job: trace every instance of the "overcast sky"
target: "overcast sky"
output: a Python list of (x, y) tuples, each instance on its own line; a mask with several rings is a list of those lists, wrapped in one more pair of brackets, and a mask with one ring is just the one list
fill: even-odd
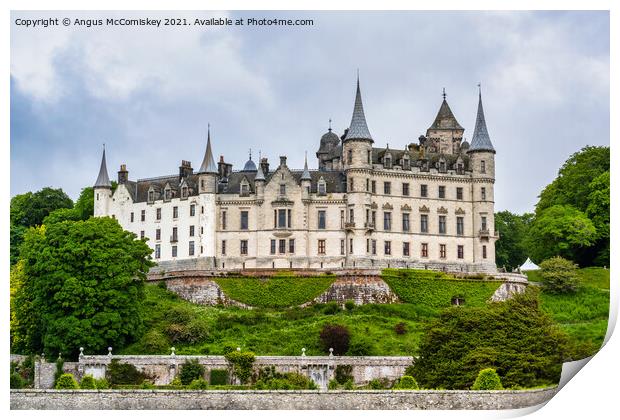
[(350, 122), (358, 67), (367, 121), (377, 147), (402, 148), (426, 132), (440, 106), (442, 88), (446, 88), (448, 102), (470, 140), (477, 107), (477, 82), (481, 82), (488, 129), (496, 151), (496, 210), (532, 211), (541, 189), (554, 179), (561, 164), (574, 152), (586, 145), (609, 145), (609, 17), (607, 12), (274, 12), (261, 11), (248, 13), (230, 12), (229, 17), (313, 18), (313, 27), (102, 27), (80, 28), (73, 26), (35, 29), (15, 26), (15, 18), (29, 18), (184, 17), (190, 20), (212, 16), (208, 12), (74, 13), (13, 12), (11, 38), (11, 195), (50, 186), (63, 188), (74, 200), (82, 187), (93, 185), (98, 172), (102, 145), (105, 141), (111, 180), (122, 163), (127, 163), (131, 179), (177, 173), (182, 158), (199, 167), (205, 148), (207, 125), (210, 121), (214, 151), (240, 170), (251, 148), (256, 162), (258, 150), (276, 166), (279, 155), (286, 154), (291, 168), (301, 168), (306, 149), (311, 169), (317, 167), (315, 153), (332, 117), (334, 130), (340, 135)]

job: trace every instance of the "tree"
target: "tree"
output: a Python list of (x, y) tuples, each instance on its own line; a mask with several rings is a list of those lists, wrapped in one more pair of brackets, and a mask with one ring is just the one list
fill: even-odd
[(42, 224), (44, 218), (56, 209), (65, 208), (73, 208), (73, 201), (60, 189), (55, 189), (46, 187), (35, 193), (30, 192), (15, 196), (11, 199), (10, 212), (12, 224), (28, 227), (34, 226)]
[(568, 338), (545, 312), (540, 309), (537, 290), (529, 288), (524, 292), (504, 302), (491, 303), (485, 307), (455, 307), (447, 309), (425, 327), (419, 350), (419, 356), (410, 372), (423, 388), (466, 389), (471, 388), (481, 369), (491, 367), (495, 368), (505, 387), (531, 387), (558, 383), (561, 373), (562, 363), (569, 358), (570, 350)]
[(508, 211), (502, 211), (495, 214), (495, 229), (499, 234), (500, 238), (496, 243), (495, 247), (496, 253), (496, 263), (498, 267), (505, 267), (510, 271), (519, 266), (527, 259), (529, 253), (527, 247), (526, 241), (529, 229), (533, 219), (533, 214), (527, 213), (523, 215), (514, 214)]
[(320, 340), (323, 346), (324, 352), (329, 352), (331, 347), (333, 350), (333, 354), (338, 355), (344, 355), (349, 349), (350, 337), (350, 333), (347, 327), (342, 325), (334, 325), (326, 324), (322, 329), (320, 333)]
[(81, 220), (86, 220), (94, 214), (94, 192), (93, 187), (86, 187), (82, 189), (79, 197), (75, 203), (74, 208), (78, 214)]
[(597, 230), (598, 236), (594, 252), (595, 256), (593, 262), (598, 265), (609, 266), (610, 258), (610, 172), (606, 171), (594, 179), (590, 184), (590, 193), (588, 197), (589, 202), (586, 210), (586, 214), (592, 221)]
[(542, 211), (535, 219), (530, 228), (527, 242), (534, 260), (543, 260), (558, 255), (573, 260), (577, 259), (583, 249), (593, 245), (597, 237), (597, 231), (591, 220), (581, 211), (569, 205), (555, 205)]
[(541, 276), (543, 280), (543, 285), (544, 289), (552, 293), (571, 293), (577, 290), (579, 283), (577, 273), (577, 265), (561, 257), (554, 257), (544, 261), (540, 264)]
[(471, 389), (474, 390), (502, 390), (503, 388), (500, 378), (495, 369), (491, 368), (481, 369)]
[(43, 224), (48, 225), (65, 221), (77, 221), (81, 219), (78, 213), (75, 209), (62, 208), (53, 211), (43, 219)]
[(23, 261), (23, 280), (15, 295), (17, 327), (12, 334), (17, 338), (13, 344), (18, 352), (55, 354), (59, 352), (75, 356), (80, 346), (103, 353), (108, 346), (120, 348), (139, 336), (142, 324), (140, 305), (144, 295), (144, 280), (149, 269), (153, 264), (150, 260), (151, 251), (144, 241), (136, 239), (135, 234), (124, 231), (115, 219), (105, 217), (76, 222), (66, 221), (28, 230), (21, 254)]
[(12, 267), (18, 261), (21, 244), (22, 244), (24, 235), (27, 229), (26, 227), (19, 225), (10, 224), (10, 263)]

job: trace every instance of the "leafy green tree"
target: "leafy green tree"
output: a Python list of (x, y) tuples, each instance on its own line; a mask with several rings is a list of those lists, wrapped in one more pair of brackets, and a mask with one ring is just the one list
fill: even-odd
[(53, 211), (43, 219), (43, 224), (48, 225), (65, 221), (77, 221), (81, 220), (80, 216), (76, 210), (67, 208), (62, 208)]
[(44, 218), (56, 209), (65, 208), (73, 208), (73, 201), (60, 189), (55, 189), (46, 187), (34, 193), (29, 192), (24, 194), (14, 196), (11, 200), (10, 210), (11, 220), (12, 224), (28, 227), (42, 224)]
[(248, 382), (251, 379), (253, 371), (253, 365), (255, 361), (255, 354), (252, 352), (247, 352), (233, 351), (226, 354), (225, 357), (232, 369), (233, 374), (244, 384)]
[(491, 368), (481, 369), (472, 387), (472, 390), (502, 390), (503, 388), (500, 378), (495, 369)]
[(498, 267), (505, 267), (509, 272), (521, 265), (527, 258), (529, 253), (526, 242), (529, 229), (533, 219), (533, 214), (527, 213), (523, 215), (514, 214), (508, 211), (503, 211), (495, 213), (495, 229), (499, 234), (500, 238), (496, 243), (495, 247), (496, 253), (496, 263)]
[(136, 240), (136, 235), (123, 230), (115, 219), (104, 217), (75, 222), (67, 221), (31, 229), (27, 232), (21, 254), (23, 261), (23, 280), (15, 295), (17, 326), (13, 333), (15, 349), (26, 352), (54, 354), (59, 352), (75, 356), (80, 346), (88, 348), (95, 352), (103, 352), (109, 346), (120, 348), (140, 335), (142, 323), (140, 305), (144, 295), (144, 280), (149, 269), (153, 264), (150, 260), (151, 251), (144, 241)]
[(587, 216), (591, 219), (597, 229), (598, 239), (595, 245), (594, 256), (594, 264), (602, 266), (609, 266), (610, 258), (610, 172), (606, 171), (594, 179), (590, 184), (590, 193), (588, 197), (589, 202), (586, 211)]
[(418, 354), (419, 358), (408, 373), (412, 373), (423, 388), (468, 389), (472, 386), (480, 370), (491, 366), (495, 367), (505, 387), (519, 386), (528, 387), (557, 383), (560, 377), (562, 364), (571, 355), (568, 338), (545, 312), (540, 309), (537, 290), (529, 288), (526, 292), (504, 302), (493, 303), (481, 308), (455, 307), (447, 309), (425, 327)]
[(12, 267), (18, 261), (21, 244), (23, 243), (23, 238), (27, 228), (23, 226), (11, 224), (10, 227), (10, 263)]
[(94, 192), (93, 187), (86, 187), (82, 189), (79, 197), (75, 203), (74, 209), (78, 213), (80, 220), (86, 220), (94, 214)]
[(527, 242), (533, 259), (542, 260), (558, 255), (566, 258), (575, 260), (581, 250), (593, 245), (597, 238), (597, 231), (591, 220), (581, 211), (569, 205), (555, 205), (544, 210), (536, 217), (531, 226)]
[(546, 291), (553, 293), (571, 293), (576, 291), (579, 284), (577, 272), (577, 265), (561, 257), (553, 257), (544, 261), (540, 265), (540, 271), (543, 282), (543, 286)]

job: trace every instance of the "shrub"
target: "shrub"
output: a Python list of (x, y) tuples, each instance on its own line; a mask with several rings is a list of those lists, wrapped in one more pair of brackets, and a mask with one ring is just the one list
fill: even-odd
[(495, 369), (490, 368), (486, 368), (481, 370), (478, 375), (472, 387), (473, 390), (499, 390), (503, 389), (502, 383), (500, 378)]
[(205, 370), (203, 366), (195, 359), (190, 360), (186, 360), (181, 367), (179, 375), (180, 380), (183, 385), (189, 385), (192, 381), (196, 379), (200, 379), (204, 377)]
[(17, 372), (14, 372), (10, 374), (10, 389), (19, 389), (23, 388), (24, 384), (24, 380), (22, 378)]
[(283, 389), (288, 390), (318, 389), (315, 383), (310, 379), (305, 376), (295, 372), (280, 373), (275, 371), (275, 367), (271, 366), (264, 369), (259, 369), (258, 378), (254, 387), (256, 389), (281, 390)]
[(179, 377), (177, 376), (170, 382), (169, 387), (172, 389), (183, 389), (184, 387)]
[(226, 354), (225, 357), (229, 364), (231, 365), (233, 373), (241, 382), (243, 384), (247, 383), (247, 381), (252, 377), (253, 364), (255, 360), (255, 354), (251, 352), (246, 352), (234, 351)]
[(331, 347), (335, 355), (343, 355), (349, 350), (350, 334), (348, 329), (346, 326), (338, 325), (334, 325), (326, 324), (322, 329), (320, 333), (320, 340), (323, 346), (324, 352), (328, 352)]
[(191, 382), (187, 388), (193, 390), (207, 390), (209, 385), (207, 381), (202, 378), (198, 378), (200, 379), (195, 379)]
[(73, 375), (69, 373), (65, 373), (60, 376), (56, 382), (55, 389), (78, 389), (79, 387), (77, 382), (73, 376)]
[(348, 379), (344, 384), (344, 387), (342, 387), (346, 390), (353, 390), (354, 388), (354, 384), (352, 379)]
[(399, 335), (404, 335), (407, 331), (407, 326), (404, 322), (400, 322), (396, 324), (394, 328), (395, 333)]
[(572, 293), (576, 291), (579, 285), (577, 270), (577, 265), (561, 257), (557, 256), (543, 261), (540, 265), (543, 288), (547, 291), (553, 293)]
[(80, 383), (80, 389), (97, 389), (97, 386), (94, 378), (92, 375), (86, 374), (88, 375), (84, 375)]
[(117, 359), (113, 359), (108, 366), (106, 374), (106, 378), (111, 385), (139, 385), (146, 379), (146, 375), (138, 370), (134, 365), (126, 363), (120, 363)]
[(411, 376), (406, 375), (402, 377), (401, 377), (397, 384), (395, 384), (394, 389), (411, 389), (415, 390), (419, 389), (419, 386), (416, 380)]
[(389, 388), (389, 380), (386, 378), (377, 378), (372, 380), (371, 380), (368, 385), (369, 388), (374, 390), (387, 389)]
[(374, 346), (369, 340), (365, 339), (359, 339), (352, 342), (346, 355), (355, 356), (366, 356), (370, 355), (374, 353)]
[(54, 377), (54, 384), (56, 384), (58, 380), (64, 373), (64, 361), (63, 359), (59, 357), (56, 361), (55, 366), (56, 364), (56, 367)]
[(338, 389), (339, 385), (338, 381), (335, 379), (331, 379), (328, 384), (328, 390), (334, 390)]
[(169, 349), (170, 345), (168, 339), (164, 334), (157, 330), (153, 329), (143, 336), (142, 348), (148, 353), (151, 354), (166, 354)]
[(99, 389), (107, 389), (110, 387), (108, 382), (105, 378), (101, 378), (99, 379), (95, 379), (96, 388)]
[(156, 387), (152, 381), (144, 379), (140, 385), (140, 389), (156, 389)]
[(415, 369), (413, 364), (411, 365), (410, 365), (405, 369), (404, 376), (413, 376), (414, 370)]
[(345, 309), (349, 310), (347, 311), (352, 311), (355, 307), (356, 306), (354, 301), (352, 300), (346, 300), (344, 304)]
[(228, 370), (224, 369), (212, 369), (210, 372), (210, 384), (213, 385), (227, 385), (229, 381), (229, 374)]
[(353, 369), (351, 365), (337, 365), (334, 372), (334, 377), (338, 384), (345, 384), (348, 380), (352, 380), (353, 378), (352, 373), (352, 369)]
[(160, 289), (167, 290), (167, 288), (166, 281), (162, 280), (160, 281), (159, 281), (157, 285)]
[(338, 313), (341, 309), (337, 302), (329, 302), (323, 306), (323, 313), (327, 315), (332, 315)]

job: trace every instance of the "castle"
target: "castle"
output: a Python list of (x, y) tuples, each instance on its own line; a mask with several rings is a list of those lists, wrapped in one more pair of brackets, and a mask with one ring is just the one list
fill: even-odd
[(405, 267), (471, 272), (496, 272), (495, 257), (494, 204), (495, 152), (487, 130), (480, 93), (475, 127), (470, 143), (463, 140), (464, 129), (457, 121), (447, 102), (445, 93), (436, 119), (417, 143), (408, 144), (404, 149), (376, 148), (366, 121), (358, 78), (351, 124), (340, 137), (330, 129), (320, 139), (317, 170), (308, 170), (307, 157), (302, 171), (288, 168), (286, 156), (281, 156), (276, 168), (265, 158), (259, 159), (258, 166), (250, 157), (242, 170), (234, 171), (221, 155), (218, 164), (214, 162), (210, 130), (202, 163), (196, 173), (189, 161), (182, 161), (178, 174), (130, 181), (126, 165), (120, 165), (117, 188), (113, 191), (107, 171), (104, 149), (98, 177), (94, 186), (94, 215), (115, 217), (123, 228), (146, 240), (153, 251), (153, 258), (162, 269), (225, 269), (282, 268), (325, 269), (344, 268)]

